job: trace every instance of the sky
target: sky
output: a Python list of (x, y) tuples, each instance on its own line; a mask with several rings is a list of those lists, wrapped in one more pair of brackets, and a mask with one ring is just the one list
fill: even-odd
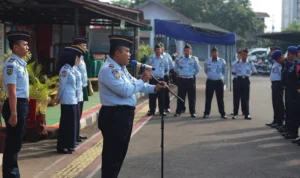
[(265, 30), (265, 32), (272, 32), (272, 25), (273, 23), (275, 28), (274, 31), (276, 32), (281, 31), (281, 23), (282, 5), (282, 0), (250, 0), (252, 5), (252, 9), (257, 12), (265, 12), (269, 14), (270, 16), (270, 17), (265, 19), (265, 24), (267, 27)]
[[(266, 27), (265, 32), (272, 32), (272, 26), (274, 23), (274, 31), (276, 32), (281, 31), (281, 17), (282, 9), (281, 11), (282, 4), (282, 0), (250, 0), (251, 2), (253, 11), (258, 12), (265, 12), (269, 14), (270, 16), (270, 17), (265, 19), (265, 23)], [(112, 0), (101, 0), (99, 1), (105, 2), (109, 2)]]

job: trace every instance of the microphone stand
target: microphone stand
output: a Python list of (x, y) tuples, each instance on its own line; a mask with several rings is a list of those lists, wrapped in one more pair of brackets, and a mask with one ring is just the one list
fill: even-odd
[[(161, 178), (165, 177), (164, 176), (164, 147), (164, 113), (161, 113), (161, 142)], [(171, 93), (177, 98), (183, 102), (184, 102), (184, 100), (178, 96), (170, 89), (168, 85), (167, 84), (167, 88), (170, 93)], [(162, 100), (161, 98), (162, 102), (162, 106), (164, 106), (165, 103), (164, 98), (165, 98), (163, 94), (163, 91), (161, 94)], [(151, 76), (152, 78), (160, 84), (163, 85), (161, 82), (152, 75)]]

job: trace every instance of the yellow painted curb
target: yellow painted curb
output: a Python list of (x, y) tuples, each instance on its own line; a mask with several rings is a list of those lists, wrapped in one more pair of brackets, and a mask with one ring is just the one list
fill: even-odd
[[(93, 147), (90, 148), (74, 160), (68, 165), (64, 168), (58, 171), (53, 175), (52, 174), (51, 178), (74, 178), (80, 174), (83, 171), (91, 164), (92, 164), (94, 160), (102, 154), (102, 152), (103, 140), (101, 139), (100, 141), (96, 143)], [(134, 123), (135, 124), (144, 116), (145, 116), (148, 110), (148, 104), (136, 113), (135, 112)]]

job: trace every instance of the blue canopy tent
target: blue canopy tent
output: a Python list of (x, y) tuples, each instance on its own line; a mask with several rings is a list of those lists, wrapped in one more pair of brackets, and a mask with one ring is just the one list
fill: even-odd
[[(236, 34), (234, 33), (218, 34), (209, 34), (200, 32), (195, 30), (191, 27), (184, 24), (179, 24), (172, 22), (156, 19), (155, 20), (155, 34), (160, 35), (165, 35), (165, 36), (173, 38), (177, 40), (181, 40), (189, 43), (200, 44), (205, 44), (224, 45), (225, 47), (225, 55), (221, 57), (225, 58), (228, 67), (227, 68), (227, 72), (224, 79), (224, 83), (228, 86), (228, 73), (231, 81), (231, 73), (232, 72), (228, 72), (231, 66), (231, 61), (236, 59), (235, 58), (236, 52), (235, 53), (236, 48), (235, 43), (236, 45)], [(230, 83), (230, 91), (231, 89), (231, 82)]]

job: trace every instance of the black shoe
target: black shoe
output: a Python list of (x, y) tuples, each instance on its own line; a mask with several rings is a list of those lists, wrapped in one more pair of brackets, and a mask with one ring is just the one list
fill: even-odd
[(289, 133), (290, 132), (290, 128), (286, 127), (282, 128), (280, 132), (283, 134)]
[(237, 115), (235, 115), (231, 118), (234, 120), (237, 119)]
[(76, 150), (73, 148), (69, 148), (68, 151), (74, 152)]
[(153, 116), (154, 114), (154, 112), (148, 111), (147, 116)]
[(226, 115), (222, 115), (221, 118), (226, 119), (227, 119), (227, 116)]
[(265, 125), (270, 127), (274, 124), (276, 124), (276, 122), (274, 121), (270, 123), (266, 123)]
[(274, 123), (276, 124), (272, 124), (271, 127), (272, 128), (276, 128), (281, 125), (283, 124)]
[(180, 116), (180, 113), (176, 113), (175, 115), (174, 113), (174, 117)]
[(185, 113), (185, 109), (181, 111), (181, 113)]
[(168, 115), (164, 112), (160, 113), (160, 116), (166, 116)]
[(79, 136), (80, 139), (87, 139), (87, 137), (85, 136)]
[(286, 126), (284, 126), (280, 128), (279, 132), (282, 133), (289, 132), (290, 129)]
[(280, 131), (280, 129), (284, 126), (282, 125), (277, 125), (275, 128), (278, 130), (276, 131)]
[(298, 135), (293, 134), (289, 134), (284, 137), (287, 139), (295, 139), (299, 137)]
[(248, 115), (243, 118), (246, 120), (251, 120), (252, 119), (250, 115)]
[(165, 109), (166, 114), (167, 113), (170, 113), (172, 111), (169, 109)]
[(68, 150), (62, 149), (57, 149), (57, 153), (66, 154), (72, 154), (72, 150), (71, 152), (68, 148)]
[(195, 114), (191, 114), (192, 119), (193, 118), (196, 118), (196, 114), (194, 113)]
[(75, 141), (79, 143), (82, 142), (82, 138), (81, 140), (80, 138)]
[(289, 131), (287, 132), (285, 132), (281, 133), (283, 137), (284, 137), (291, 134), (291, 132)]
[(297, 138), (292, 140), (291, 142), (297, 144), (295, 143), (300, 143), (300, 137)]
[(210, 116), (206, 114), (205, 113), (203, 117), (204, 119), (209, 117)]

